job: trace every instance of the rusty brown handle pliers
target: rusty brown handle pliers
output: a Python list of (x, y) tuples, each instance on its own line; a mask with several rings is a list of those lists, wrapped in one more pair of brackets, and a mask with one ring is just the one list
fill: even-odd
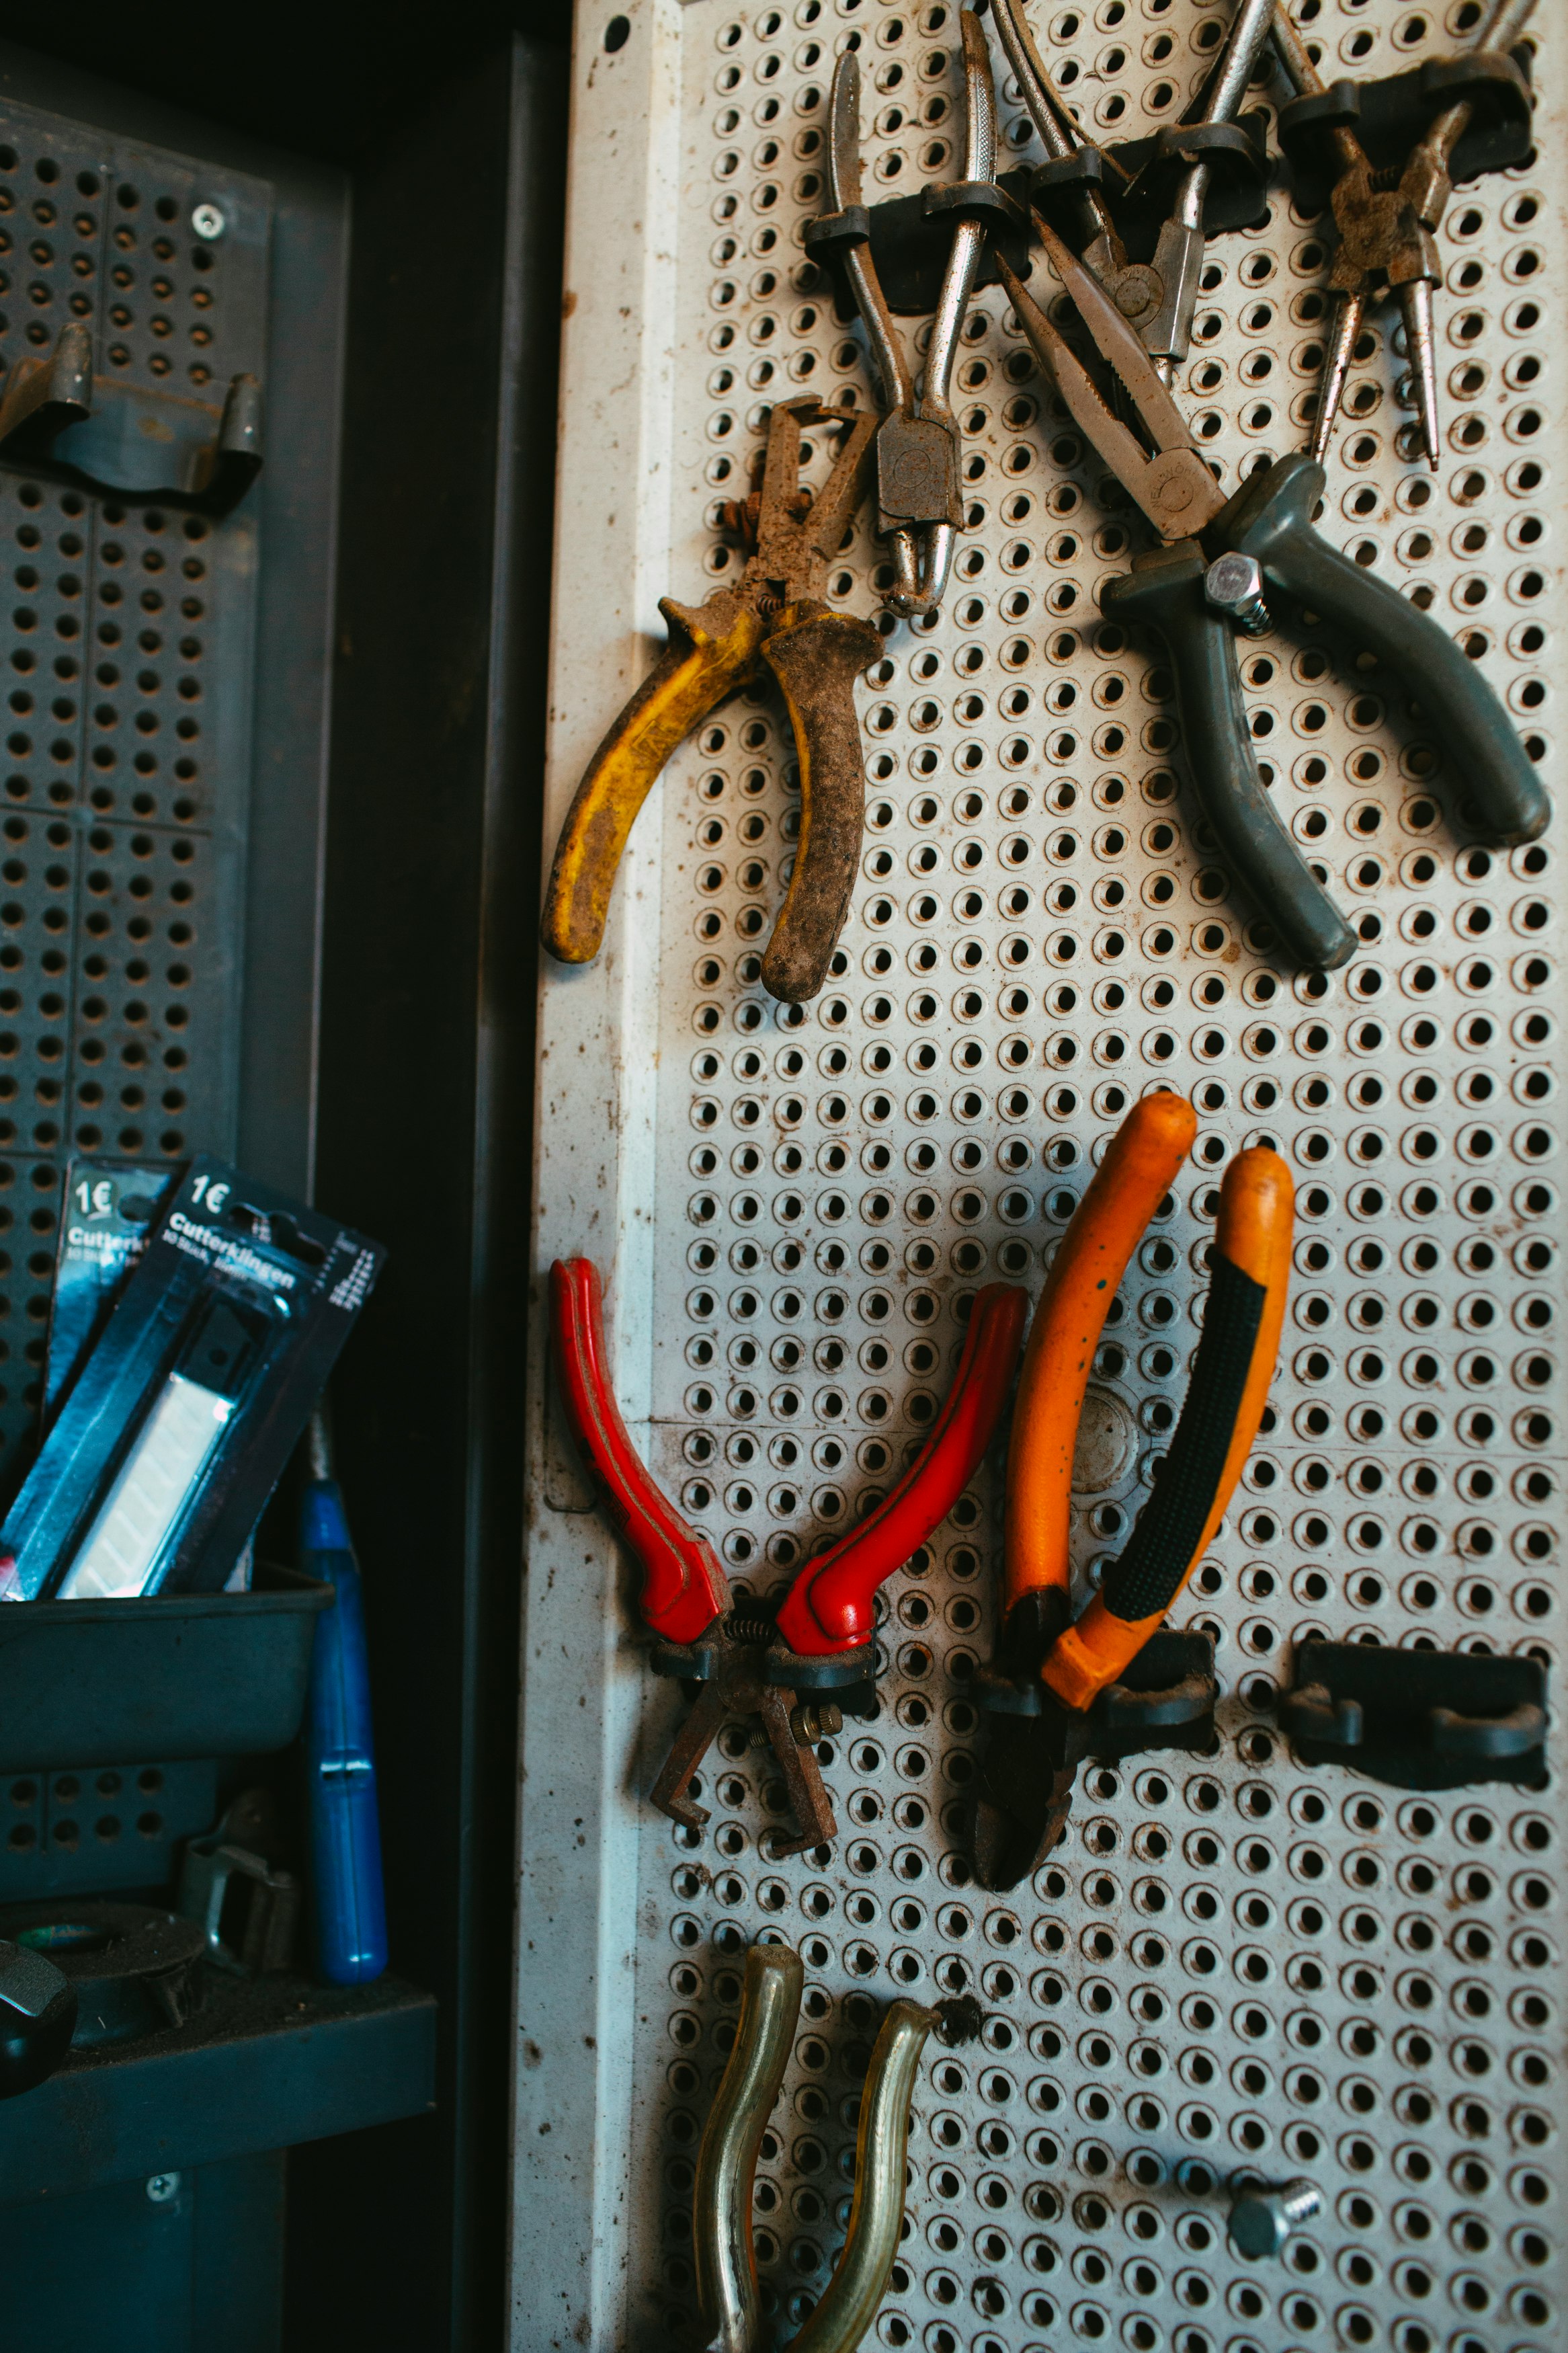
[(1062, 1240), (1038, 1306), (1020, 1376), (1008, 1466), (1004, 1614), (995, 1665), (978, 1679), (992, 1723), (975, 1823), (977, 1875), (987, 1887), (1009, 1887), (1034, 1867), (1062, 1829), (1075, 1767), (1087, 1751), (1089, 1710), (1132, 1663), (1183, 1588), (1221, 1520), (1258, 1430), (1275, 1366), (1288, 1293), (1294, 1193), (1288, 1166), (1271, 1148), (1253, 1147), (1235, 1156), (1221, 1184), (1210, 1288), (1188, 1398), (1154, 1486), (1126, 1546), (1075, 1622), (1070, 1622), (1068, 1540), (1072, 1473), (1078, 1426), (1107, 1312), (1139, 1239), (1185, 1158), (1197, 1127), (1191, 1103), (1171, 1092), (1147, 1097), (1126, 1118)]
[(810, 398), (776, 404), (772, 414), (752, 554), (737, 587), (718, 589), (699, 609), (661, 599), (669, 635), (665, 653), (623, 709), (587, 766), (563, 825), (546, 892), (541, 934), (546, 950), (563, 963), (590, 963), (600, 950), (616, 872), (636, 818), (662, 768), (686, 736), (731, 691), (771, 671), (785, 699), (800, 769), (801, 827), (792, 878), (761, 966), (763, 986), (783, 1002), (802, 1002), (819, 990), (848, 908), (863, 834), (864, 768), (853, 681), (880, 650), (881, 639), (871, 624), (832, 609), (821, 597), (826, 570), (860, 500), (876, 420), (868, 414), (853, 423), (826, 484), (803, 516), (798, 478), (802, 426), (831, 414)]

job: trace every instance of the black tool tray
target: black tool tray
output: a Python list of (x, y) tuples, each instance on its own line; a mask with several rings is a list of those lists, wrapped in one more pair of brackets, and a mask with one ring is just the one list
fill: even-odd
[(168, 1760), (267, 1754), (291, 1742), (302, 1717), (317, 1614), (334, 1601), (333, 1588), (279, 1565), (258, 1562), (250, 1592), (10, 1603), (0, 1607), (0, 1773), (148, 1757)]

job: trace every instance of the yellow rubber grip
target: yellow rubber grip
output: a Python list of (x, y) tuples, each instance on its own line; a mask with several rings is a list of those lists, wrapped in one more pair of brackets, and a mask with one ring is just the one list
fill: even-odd
[(563, 825), (545, 895), (541, 934), (545, 950), (563, 963), (590, 963), (601, 945), (616, 875), (635, 819), (663, 766), (684, 738), (728, 693), (754, 676), (765, 626), (752, 604), (733, 590), (720, 590), (696, 611), (665, 598), (659, 602), (670, 633), (665, 652), (623, 709), (589, 764)]

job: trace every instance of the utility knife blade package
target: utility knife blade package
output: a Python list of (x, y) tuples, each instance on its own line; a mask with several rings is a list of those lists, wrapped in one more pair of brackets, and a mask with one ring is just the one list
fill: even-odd
[(216, 1591), (226, 1583), (384, 1261), (381, 1246), (213, 1157), (195, 1157), (178, 1183), (103, 1330), (79, 1373), (0, 1531), (0, 1599), (126, 1598), (164, 1591)]
[(45, 1372), (45, 1420), (52, 1416), (103, 1328), (132, 1268), (140, 1257), (181, 1172), (162, 1167), (78, 1156), (69, 1163), (55, 1271)]

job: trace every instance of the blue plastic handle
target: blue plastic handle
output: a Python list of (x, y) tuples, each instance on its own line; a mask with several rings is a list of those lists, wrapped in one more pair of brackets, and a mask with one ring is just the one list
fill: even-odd
[(306, 1748), (313, 1892), (319, 1964), (326, 1981), (342, 1986), (367, 1983), (381, 1976), (389, 1961), (362, 1582), (337, 1482), (330, 1479), (310, 1482), (302, 1504), (299, 1561), (302, 1572), (334, 1586), (337, 1604), (317, 1620), (306, 1728)]

